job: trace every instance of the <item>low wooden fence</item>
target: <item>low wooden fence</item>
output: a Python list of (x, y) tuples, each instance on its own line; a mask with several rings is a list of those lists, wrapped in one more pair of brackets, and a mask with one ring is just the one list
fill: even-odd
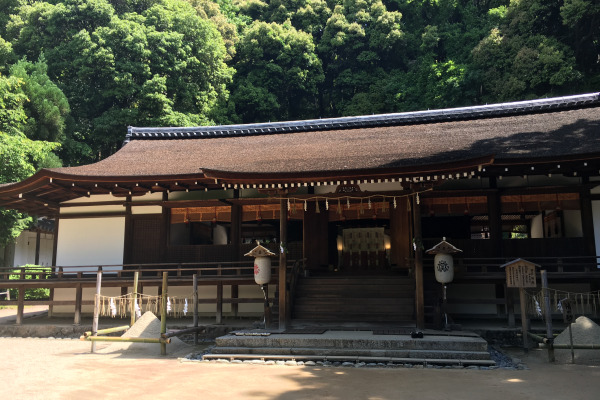
[[(146, 287), (158, 287), (159, 294), (164, 272), (167, 277), (169, 286), (192, 286), (193, 276), (197, 276), (198, 286), (216, 286), (217, 290), (214, 298), (197, 299), (199, 304), (216, 304), (216, 323), (221, 323), (223, 314), (223, 304), (231, 304), (233, 314), (237, 316), (238, 304), (251, 303), (261, 304), (265, 301), (263, 297), (249, 298), (239, 298), (238, 287), (242, 285), (254, 285), (254, 265), (252, 261), (239, 262), (205, 263), (173, 263), (151, 264), (115, 265), (46, 267), (0, 268), (0, 289), (18, 289), (17, 300), (0, 300), (0, 305), (17, 305), (17, 317), (16, 324), (22, 324), (24, 305), (49, 305), (49, 316), (54, 306), (74, 306), (74, 324), (80, 324), (82, 305), (94, 305), (94, 300), (84, 300), (82, 294), (84, 287), (95, 287), (98, 270), (103, 272), (103, 287), (120, 287), (123, 295), (134, 283), (134, 276), (137, 271), (141, 291)], [(43, 300), (25, 300), (25, 290), (32, 288), (46, 288), (50, 290), (50, 298)], [(77, 291), (73, 300), (54, 300), (54, 290), (60, 288), (73, 288)], [(278, 265), (275, 261), (272, 266), (271, 284), (278, 282)], [(231, 297), (225, 297), (223, 287), (231, 285)], [(288, 270), (292, 271), (298, 262), (292, 260), (288, 262)]]
[[(474, 287), (478, 285), (488, 285), (492, 290), (479, 295), (471, 293), (467, 290), (463, 290), (449, 294), (447, 302), (451, 307), (462, 306), (470, 307), (489, 306), (495, 306), (495, 311), (490, 313), (466, 312), (460, 312), (452, 313), (452, 317), (459, 319), (472, 319), (477, 318), (506, 320), (509, 327), (515, 327), (515, 305), (518, 309), (518, 300), (513, 292), (506, 285), (506, 273), (501, 266), (517, 258), (525, 259), (539, 265), (543, 269), (547, 271), (550, 285), (563, 284), (583, 284), (589, 287), (592, 291), (600, 289), (600, 257), (511, 257), (483, 258), (463, 257), (459, 255), (454, 257), (455, 268), (454, 281), (447, 286), (458, 285), (465, 287)], [(441, 326), (442, 285), (435, 281), (433, 267), (433, 257), (426, 256), (423, 261), (425, 276), (426, 313), (431, 324), (437, 327)], [(553, 317), (560, 318), (560, 313), (554, 312)]]

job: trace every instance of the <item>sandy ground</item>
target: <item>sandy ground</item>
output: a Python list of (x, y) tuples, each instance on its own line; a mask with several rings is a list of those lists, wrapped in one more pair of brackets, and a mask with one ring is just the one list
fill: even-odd
[[(157, 355), (116, 353), (102, 354), (90, 354), (90, 342), (64, 339), (0, 338), (0, 357), (3, 367), (3, 383), (0, 391), (4, 398), (25, 399), (80, 399), (85, 398), (108, 399), (199, 399), (378, 399), (503, 399), (598, 399), (600, 391), (600, 366), (568, 365), (550, 365), (545, 360), (545, 352), (533, 351), (528, 355), (512, 354), (523, 359), (530, 369), (521, 371), (495, 370), (376, 369), (331, 367), (243, 365), (207, 363), (180, 363), (176, 353), (162, 358), (156, 345)], [(108, 344), (98, 344), (99, 349)], [(191, 348), (179, 353), (191, 352)]]

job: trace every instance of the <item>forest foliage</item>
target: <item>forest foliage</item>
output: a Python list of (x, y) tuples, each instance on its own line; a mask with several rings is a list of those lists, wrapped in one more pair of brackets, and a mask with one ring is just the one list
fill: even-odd
[(93, 0), (0, 0), (0, 183), (20, 180), (42, 167), (88, 163), (107, 157), (120, 148), (127, 126), (184, 126), (275, 121), (406, 111), (461, 106), (589, 92), (600, 90), (600, 2), (594, 0)]
[[(60, 0), (0, 0), (0, 184), (25, 179), (40, 168), (84, 164), (104, 158), (119, 150), (128, 126), (184, 126), (275, 121), (420, 110), (535, 98), (600, 90), (600, 3), (596, 0)], [(25, 215), (0, 209), (0, 242), (11, 240), (31, 220)]]
[[(594, 91), (600, 88), (600, 4), (594, 0), (143, 0), (0, 0), (0, 76), (5, 80), (24, 79), (19, 95), (25, 96), (27, 104), (21, 108), (7, 103), (7, 97), (18, 95), (3, 85), (5, 101), (1, 104), (4, 134), (20, 133), (30, 139), (61, 143), (55, 152), (67, 166), (96, 161), (113, 153), (120, 148), (127, 126), (183, 126), (274, 121), (367, 114), (462, 106)], [(21, 118), (12, 125), (9, 118)]]

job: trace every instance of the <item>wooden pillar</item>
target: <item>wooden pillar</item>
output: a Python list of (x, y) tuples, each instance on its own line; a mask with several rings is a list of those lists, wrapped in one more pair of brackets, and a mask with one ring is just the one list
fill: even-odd
[(223, 306), (223, 283), (219, 282), (220, 283), (217, 283), (216, 316), (216, 324), (222, 324)]
[(54, 267), (56, 266), (57, 260), (57, 247), (58, 243), (59, 225), (59, 221), (60, 219), (57, 215), (55, 218), (55, 223), (53, 241), (52, 265)]
[(41, 233), (39, 229), (37, 230), (36, 231), (35, 259), (34, 262), (35, 265), (39, 265), (40, 251)]
[(506, 311), (508, 320), (508, 324), (509, 328), (513, 328), (516, 326), (514, 308), (514, 303), (511, 290), (507, 286), (505, 282), (504, 287), (504, 288), (506, 299)]
[[(235, 204), (231, 204), (231, 229), (230, 233), (231, 237), (231, 243), (234, 250), (234, 261), (238, 261), (242, 259), (241, 243), (242, 231), (242, 206)], [(231, 302), (231, 310), (234, 317), (238, 317), (239, 304), (236, 302)], [(231, 285), (231, 299), (238, 299), (238, 285)], [(239, 198), (239, 190), (234, 190), (234, 198)]]
[(74, 325), (80, 325), (81, 321), (82, 299), (82, 286), (79, 282), (76, 286), (76, 293), (75, 306), (74, 321)]
[(390, 260), (391, 264), (403, 268), (407, 267), (407, 261), (411, 256), (411, 232), (409, 206), (408, 207), (409, 201), (407, 197), (401, 197), (396, 200), (396, 208), (394, 208), (393, 204), (390, 204), (390, 231), (391, 249)]
[[(309, 202), (307, 209), (303, 215), (303, 252), (306, 259), (306, 268), (310, 270), (318, 269), (322, 266), (326, 266), (329, 264), (328, 241), (328, 213), (325, 209), (324, 203), (319, 206), (319, 213), (317, 213), (317, 202)], [(287, 219), (287, 202), (286, 204), (284, 216)]]
[(126, 196), (125, 211), (124, 251), (123, 252), (123, 264), (132, 264), (133, 235), (133, 226), (132, 209), (131, 205), (132, 197), (130, 196)]
[(231, 285), (231, 299), (234, 300), (231, 304), (231, 308), (232, 314), (235, 317), (239, 316), (238, 315), (239, 307), (239, 303), (235, 302), (239, 297), (239, 286), (237, 285)]
[[(57, 246), (58, 242), (59, 222), (59, 218), (57, 215), (55, 218), (55, 223), (53, 237), (52, 265), (52, 269), (53, 273), (57, 273), (56, 261), (57, 259)], [(48, 315), (49, 318), (53, 316), (53, 304), (49, 304)], [(49, 298), (52, 302), (54, 299), (54, 288), (51, 288), (49, 294)]]
[[(168, 272), (163, 272), (162, 276), (161, 299), (161, 326), (160, 330), (161, 335), (166, 333), (167, 319), (167, 307), (168, 285)], [(165, 341), (160, 343), (161, 351), (161, 355), (167, 355), (166, 349), (166, 345)]]
[[(169, 243), (170, 239), (170, 210), (163, 205), (162, 210), (162, 215), (160, 241), (160, 247), (161, 245), (160, 254), (160, 262), (168, 262), (167, 257), (167, 247)], [(164, 202), (168, 201), (168, 192), (163, 192), (162, 199)]]
[[(492, 254), (498, 257), (502, 257), (502, 233), (501, 210), (501, 204), (499, 192), (495, 190), (487, 195), (487, 202), (489, 222), (489, 233), (492, 246)], [(495, 177), (490, 177), (490, 185), (495, 188)]]
[(596, 256), (595, 238), (592, 205), (590, 190), (585, 188), (580, 191), (580, 203), (582, 227), (582, 230), (586, 255), (591, 256)]
[[(99, 323), (100, 305), (101, 288), (102, 274), (102, 267), (99, 267), (97, 274), (96, 289), (94, 307), (94, 311), (92, 327), (92, 335), (97, 336), (98, 327)], [(96, 348), (96, 342), (92, 342), (91, 348), (91, 352), (95, 354)]]
[(21, 325), (23, 320), (24, 306), (25, 291), (25, 287), (23, 286), (19, 286), (18, 289), (18, 298), (17, 311), (16, 322), (15, 320), (16, 325)]
[[(278, 284), (279, 292), (279, 330), (283, 331), (287, 328), (289, 319), (288, 310), (288, 303), (287, 299), (288, 295), (287, 282), (287, 253), (279, 251), (279, 280)], [(287, 201), (284, 199), (280, 199), (280, 244), (287, 244)]]
[[(241, 248), (242, 226), (242, 206), (238, 204), (232, 204), (230, 208), (231, 219), (230, 240), (234, 250), (234, 261), (238, 261), (242, 259)], [(234, 198), (239, 198), (239, 191), (237, 188), (234, 192)]]
[[(138, 297), (138, 292), (139, 272), (137, 271), (135, 272), (134, 273), (134, 281), (132, 289), (131, 299), (130, 310), (130, 322), (131, 320), (130, 326), (134, 325), (136, 321), (136, 312), (135, 307), (136, 301)], [(141, 309), (141, 304), (140, 307)]]
[(415, 263), (415, 278), (416, 292), (415, 296), (416, 324), (418, 329), (424, 329), (425, 325), (424, 310), (424, 293), (423, 270), (423, 249), (421, 225), (421, 216), (419, 200), (417, 195), (413, 204), (413, 223), (414, 233), (415, 253), (414, 257)]

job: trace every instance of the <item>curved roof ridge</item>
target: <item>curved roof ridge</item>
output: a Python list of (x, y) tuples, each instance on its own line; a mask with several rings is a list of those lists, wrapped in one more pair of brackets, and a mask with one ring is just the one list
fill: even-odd
[(212, 138), (216, 137), (249, 136), (323, 130), (344, 129), (382, 126), (405, 125), (456, 120), (473, 119), (539, 112), (600, 104), (600, 92), (541, 99), (454, 108), (384, 114), (278, 122), (256, 123), (213, 126), (183, 127), (129, 127), (124, 144), (132, 140)]

